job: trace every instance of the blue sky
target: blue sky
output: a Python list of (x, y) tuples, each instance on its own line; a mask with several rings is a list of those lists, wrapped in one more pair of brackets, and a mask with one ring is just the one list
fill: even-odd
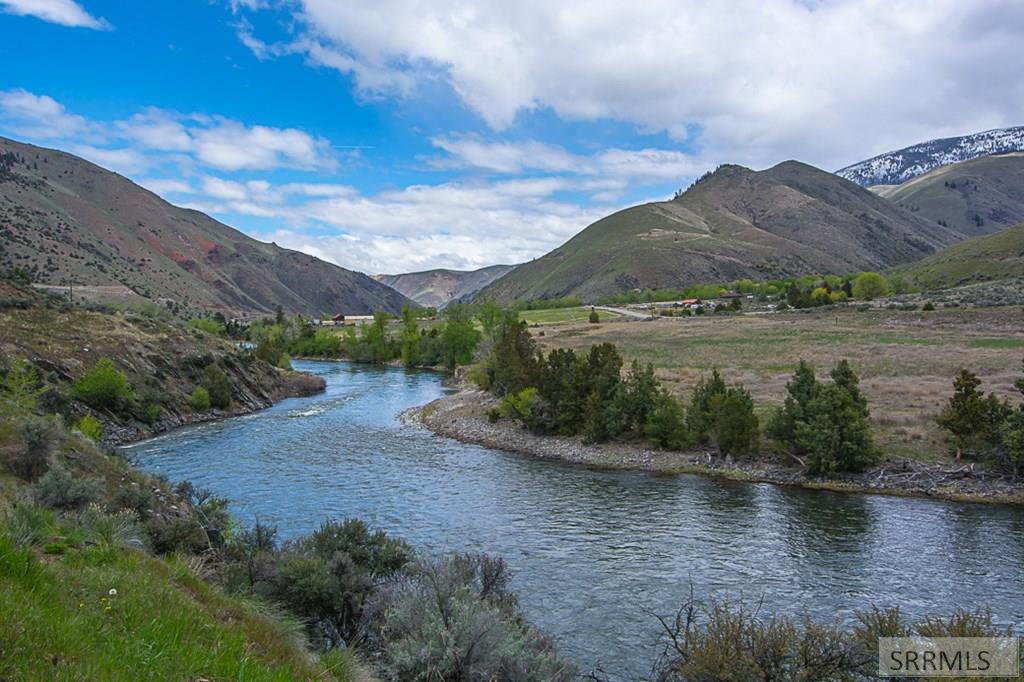
[(379, 0), (371, 4), (323, 0), (187, 0), (131, 3), (96, 0), (0, 0), (0, 134), (70, 151), (126, 175), (177, 204), (198, 208), (241, 230), (364, 272), (396, 272), (439, 267), (469, 268), (539, 257), (606, 213), (642, 201), (666, 198), (704, 171), (726, 161), (762, 168), (793, 157), (830, 169), (920, 140), (1021, 123), (1024, 91), (1018, 60), (1024, 31), (1022, 4), (1009, 1), (796, 0), (541, 2)]

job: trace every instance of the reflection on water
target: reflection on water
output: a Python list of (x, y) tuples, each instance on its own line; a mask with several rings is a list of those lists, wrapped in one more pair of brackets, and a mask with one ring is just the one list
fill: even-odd
[(692, 588), (697, 596), (765, 600), (765, 611), (805, 612), (824, 620), (850, 620), (854, 611), (869, 604), (902, 606), (910, 616), (989, 604), (1000, 622), (1024, 625), (1022, 512), (1009, 508), (806, 491), (685, 476), (672, 477), (592, 470), (518, 456), (438, 438), (419, 428), (398, 423), (397, 413), (443, 394), (438, 374), (332, 363), (296, 363), (301, 368), (323, 374), (329, 383), (325, 395), (289, 400), (256, 415), (184, 429), (126, 449), (130, 457), (145, 470), (165, 473), (173, 480), (187, 479), (231, 498), (235, 516), (248, 523), (256, 516), (277, 525), (284, 537), (310, 531), (325, 517), (358, 516), (429, 551), (483, 551), (504, 556), (512, 567), (523, 607), (534, 623), (557, 635), (563, 649), (587, 668), (599, 665), (628, 679), (643, 678), (649, 670), (659, 629), (650, 612), (671, 613)]

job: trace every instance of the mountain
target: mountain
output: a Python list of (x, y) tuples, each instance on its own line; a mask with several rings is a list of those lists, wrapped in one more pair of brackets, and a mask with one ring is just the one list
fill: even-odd
[(771, 278), (811, 273), (840, 273), (879, 268), (915, 260), (963, 238), (959, 233), (917, 216), (840, 177), (799, 162), (788, 161), (760, 173), (740, 166), (723, 166), (673, 200), (634, 206), (599, 220), (549, 254), (520, 266), (482, 291), (501, 301), (538, 297), (548, 298), (574, 294), (587, 300), (636, 288), (667, 288), (744, 278)]
[(992, 233), (1024, 222), (1024, 152), (981, 157), (937, 168), (897, 186), (880, 185), (870, 189), (920, 216), (943, 224), (971, 236)]
[(1024, 223), (990, 235), (973, 238), (954, 245), (917, 262), (895, 269), (894, 273), (925, 289), (939, 289), (979, 282), (993, 281), (1011, 278), (1024, 278)]
[(198, 211), (176, 207), (121, 176), (72, 155), (0, 138), (0, 268), (25, 268), (39, 284), (62, 285), (72, 280), (80, 292), (94, 291), (129, 299), (141, 296), (189, 309), (216, 309), (232, 315), (266, 314), (280, 305), (287, 311), (314, 314), (327, 312), (368, 313), (380, 307), (396, 313), (408, 299), (363, 274), (346, 270), (308, 255), (252, 239)]
[(437, 269), (420, 272), (391, 275), (374, 275), (374, 279), (396, 290), (422, 306), (433, 307), (441, 307), (454, 300), (469, 298), (492, 282), (514, 269), (515, 265), (495, 265), (471, 271)]
[(964, 136), (932, 140), (876, 156), (870, 159), (856, 163), (836, 171), (838, 175), (863, 186), (880, 185), (897, 185), (940, 166), (956, 163), (983, 156), (1024, 150), (1024, 126), (992, 130)]

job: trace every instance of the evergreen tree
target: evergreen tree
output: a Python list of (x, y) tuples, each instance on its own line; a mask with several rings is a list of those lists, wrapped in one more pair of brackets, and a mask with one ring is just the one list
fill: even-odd
[(687, 415), (687, 424), (692, 436), (697, 443), (706, 444), (710, 442), (713, 436), (714, 418), (714, 400), (716, 396), (724, 395), (726, 391), (726, 384), (715, 367), (709, 380), (702, 378), (694, 390), (689, 411)]
[(807, 419), (797, 424), (797, 439), (810, 454), (808, 464), (809, 472), (816, 474), (830, 474), (847, 471), (861, 471), (871, 465), (878, 458), (871, 434), (870, 425), (857, 399), (845, 387), (832, 383), (819, 386), (809, 407)]
[(988, 410), (983, 395), (978, 389), (981, 383), (979, 378), (967, 369), (962, 369), (954, 382), (954, 392), (937, 419), (939, 425), (953, 435), (956, 446), (956, 459), (961, 460), (964, 448), (975, 442), (985, 428)]
[(613, 403), (621, 378), (622, 358), (613, 344), (603, 343), (591, 347), (587, 360), (588, 381), (590, 388), (585, 407), (583, 434), (590, 442), (602, 442), (619, 433), (609, 429), (618, 425), (618, 421), (609, 424), (609, 408)]
[(848, 361), (843, 359), (834, 367), (830, 374), (834, 384), (848, 393), (853, 403), (864, 418), (869, 418), (869, 413), (868, 404), (866, 398), (862, 395), (859, 385), (859, 380)]
[(620, 433), (632, 431), (642, 431), (646, 423), (648, 415), (654, 408), (660, 386), (654, 375), (653, 366), (649, 364), (645, 366), (638, 361), (634, 360), (625, 380), (618, 385), (608, 417), (609, 430), (614, 433)]
[(811, 402), (818, 386), (814, 370), (807, 362), (801, 360), (792, 378), (787, 384), (787, 396), (784, 402), (784, 406), (773, 415), (768, 426), (769, 436), (796, 454), (802, 454), (803, 450), (799, 445), (796, 438), (797, 424), (805, 420)]
[(410, 305), (406, 304), (402, 309), (401, 352), (402, 364), (408, 367), (420, 365), (420, 349), (421, 337), (418, 325), (418, 321)]
[(458, 303), (453, 303), (444, 310), (445, 324), (441, 335), (441, 341), (444, 351), (444, 364), (451, 371), (459, 364), (467, 364), (472, 362), (474, 352), (479, 341), (479, 335), (471, 311), (468, 307)]
[(727, 388), (724, 393), (717, 394), (711, 400), (713, 415), (713, 439), (721, 455), (744, 455), (753, 452), (757, 446), (759, 423), (753, 409), (753, 401), (748, 391), (739, 386)]
[(549, 353), (544, 364), (540, 389), (541, 396), (551, 408), (552, 413), (548, 427), (551, 431), (564, 435), (574, 435), (579, 433), (582, 428), (589, 388), (586, 364), (570, 349), (557, 349)]
[(689, 432), (686, 425), (685, 413), (682, 403), (668, 392), (662, 389), (657, 392), (653, 408), (648, 414), (644, 430), (644, 435), (659, 447), (671, 449), (682, 449), (688, 446), (690, 441)]
[(485, 367), (488, 378), (488, 384), (497, 395), (503, 396), (509, 393), (516, 393), (528, 387), (536, 387), (540, 382), (540, 358), (535, 344), (524, 321), (519, 320), (517, 311), (506, 311), (498, 332), (498, 338)]

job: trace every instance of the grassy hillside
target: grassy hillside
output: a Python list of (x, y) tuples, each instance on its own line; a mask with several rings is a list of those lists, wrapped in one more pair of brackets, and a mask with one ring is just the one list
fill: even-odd
[(189, 562), (175, 557), (164, 560), (93, 537), (74, 546), (62, 538), (66, 532), (52, 517), (34, 529), (47, 544), (18, 547), (10, 536), (18, 531), (8, 526), (7, 535), (0, 534), (0, 625), (0, 679), (185, 680), (284, 680), (305, 679), (346, 680), (366, 679), (350, 654), (335, 654), (319, 659), (303, 646), (299, 628), (266, 613), (247, 602), (228, 597), (197, 577)]
[[(28, 359), (46, 377), (51, 407), (72, 419), (91, 414), (104, 424), (107, 441), (120, 442), (194, 421), (261, 409), (288, 395), (308, 394), (322, 389), (322, 381), (305, 374), (284, 371), (258, 359), (229, 340), (188, 326), (165, 315), (154, 315), (152, 311), (111, 313), (70, 307), (29, 290), (0, 281), (0, 358), (19, 357)], [(105, 358), (112, 359), (132, 387), (132, 394), (109, 405), (91, 405), (72, 396), (72, 384)], [(226, 378), (230, 404), (201, 411), (189, 405), (190, 394), (202, 383), (207, 368), (214, 368)]]
[(915, 263), (894, 270), (919, 287), (927, 289), (947, 288), (972, 283), (1024, 277), (1024, 223), (994, 234), (971, 239), (955, 245)]
[(37, 283), (62, 287), (70, 281), (80, 286), (79, 295), (125, 300), (151, 299), (184, 310), (219, 309), (230, 316), (271, 313), (280, 304), (286, 311), (307, 313), (369, 313), (380, 308), (396, 313), (408, 299), (362, 274), (346, 270), (301, 253), (258, 241), (199, 212), (176, 207), (121, 176), (72, 155), (0, 138), (0, 267), (26, 269)]
[(944, 224), (955, 230), (971, 236), (989, 234), (1024, 222), (1024, 152), (996, 156), (988, 156), (941, 167), (899, 185), (871, 188), (876, 192), (921, 217)]
[(512, 270), (516, 266), (506, 265), (494, 265), (472, 271), (464, 271), (441, 269), (393, 275), (375, 275), (374, 279), (393, 288), (422, 306), (431, 307), (440, 307), (451, 301), (470, 297), (495, 280)]
[(674, 200), (635, 206), (600, 220), (551, 253), (518, 267), (482, 291), (501, 301), (574, 295), (590, 300), (638, 288), (662, 289), (683, 287), (700, 282), (729, 281), (742, 278), (762, 279), (821, 272), (846, 272), (881, 268), (917, 259), (962, 238), (958, 233), (916, 216), (839, 177), (797, 162), (787, 162), (758, 173), (738, 166), (724, 166)]

